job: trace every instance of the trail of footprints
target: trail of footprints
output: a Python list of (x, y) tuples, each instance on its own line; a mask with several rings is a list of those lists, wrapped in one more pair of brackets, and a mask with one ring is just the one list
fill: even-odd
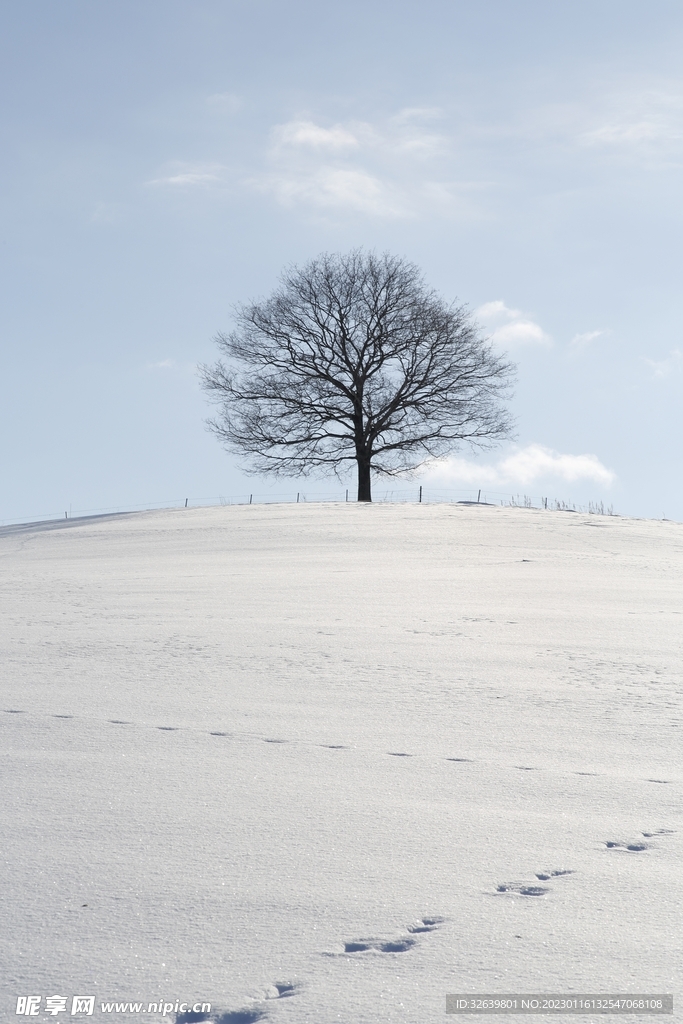
[[(642, 839), (622, 840), (611, 839), (603, 841), (606, 850), (630, 854), (641, 853), (653, 848), (655, 844), (642, 841), (665, 837), (675, 833), (672, 829), (661, 828), (654, 831), (640, 832)], [(495, 895), (503, 895), (507, 894), (526, 897), (542, 897), (551, 891), (550, 887), (524, 881), (499, 883), (496, 887)], [(575, 874), (574, 870), (565, 868), (536, 872), (535, 877), (538, 881), (545, 882), (564, 876)]]
[[(642, 839), (620, 840), (611, 839), (604, 841), (604, 845), (608, 850), (619, 851), (629, 853), (641, 853), (653, 847), (652, 843), (643, 842)], [(659, 829), (653, 832), (641, 832), (641, 836), (645, 839), (652, 839), (673, 834), (674, 830), (668, 829)]]
[[(301, 989), (300, 985), (294, 982), (276, 982), (261, 994), (260, 998), (251, 1005), (233, 1011), (210, 1013), (196, 1013), (192, 1011), (176, 1014), (175, 1024), (198, 1024), (205, 1022), (212, 1024), (255, 1024), (268, 1016), (268, 1003), (273, 1000), (295, 996)], [(322, 954), (331, 956), (374, 953), (387, 954), (398, 954), (406, 952), (414, 947), (419, 940), (415, 937), (435, 931), (446, 919), (438, 916), (421, 917), (406, 929), (407, 934), (394, 939), (378, 938), (361, 939), (345, 942), (343, 953), (332, 953)]]
[[(107, 724), (150, 728), (169, 733), (180, 731), (187, 731), (203, 733), (216, 737), (250, 739), (274, 745), (283, 745), (292, 742), (284, 738), (259, 736), (248, 733), (233, 733), (226, 731), (197, 729), (164, 725), (151, 726), (145, 723), (141, 726), (137, 723), (130, 720), (116, 719), (106, 719)], [(411, 758), (416, 756), (412, 753), (403, 751), (385, 751), (386, 756), (401, 758)], [(351, 748), (343, 744), (325, 744), (321, 743), (313, 745), (330, 750), (347, 750)], [(476, 763), (470, 757), (444, 757), (445, 761), (457, 763)], [(41, 716), (65, 720), (74, 720), (77, 716), (70, 714), (52, 714)], [(541, 771), (538, 767), (523, 765), (511, 765), (514, 769), (526, 772)], [(666, 779), (649, 778), (642, 780), (650, 783), (663, 784), (670, 784), (671, 780)], [(585, 776), (596, 777), (600, 773), (576, 770), (572, 774), (579, 776)], [(19, 715), (27, 713), (22, 709), (7, 709), (2, 709), (5, 714)], [(626, 845), (617, 842), (616, 846)]]
[[(190, 1011), (176, 1015), (176, 1024), (255, 1024), (268, 1016), (267, 1003), (272, 1000), (295, 996), (300, 990), (300, 986), (292, 982), (276, 982), (267, 989), (258, 1001), (241, 1009), (207, 1014)], [(417, 937), (435, 931), (446, 919), (442, 917), (431, 916), (421, 918), (406, 928), (407, 934), (392, 938), (364, 938), (343, 942), (343, 951), (323, 954), (330, 956), (350, 956), (369, 954), (402, 954), (414, 948), (419, 941)], [(552, 891), (550, 886), (538, 884), (574, 874), (574, 869), (559, 868), (535, 872), (535, 880), (504, 882), (496, 885), (494, 895), (529, 898), (543, 897)], [(643, 841), (660, 839), (674, 833), (672, 829), (661, 828), (654, 831), (643, 831), (638, 838), (603, 840), (605, 849), (612, 852), (630, 854), (644, 853), (656, 844)], [(276, 745), (289, 743), (284, 738), (257, 736), (250, 734), (246, 738)], [(385, 755), (397, 758), (411, 758), (413, 754), (402, 751), (387, 751)], [(322, 748), (336, 751), (350, 749), (342, 744), (316, 744)], [(134, 722), (121, 719), (108, 719), (109, 724), (120, 726), (135, 726)], [(457, 763), (473, 763), (472, 759), (463, 757), (445, 757), (446, 761)], [(162, 725), (153, 727), (162, 732), (182, 731), (177, 727)], [(209, 730), (209, 735), (217, 737), (234, 737), (233, 733)], [(535, 771), (539, 769), (524, 765), (512, 765), (516, 769), (522, 771)], [(76, 718), (69, 714), (52, 714), (53, 718), (66, 720)], [(643, 780), (651, 783), (668, 784), (670, 780), (650, 778)], [(16, 715), (26, 713), (21, 709), (4, 709), (5, 713)], [(578, 776), (597, 776), (595, 772), (575, 771)]]

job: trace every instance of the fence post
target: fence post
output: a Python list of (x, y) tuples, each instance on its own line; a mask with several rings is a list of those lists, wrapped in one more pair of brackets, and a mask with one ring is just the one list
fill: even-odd
[(346, 502), (348, 502), (348, 489), (346, 489)]
[(296, 502), (299, 503), (299, 492), (297, 492), (297, 495)]
[(481, 491), (481, 489), (479, 489), (478, 494), (477, 503), (480, 503)]
[(249, 503), (251, 506), (253, 496), (254, 495), (250, 494)]
[(423, 502), (422, 501), (422, 485), (420, 485), (419, 490), (419, 503)]
[(185, 508), (189, 507), (188, 506), (188, 500), (190, 499), (186, 498), (185, 504)]

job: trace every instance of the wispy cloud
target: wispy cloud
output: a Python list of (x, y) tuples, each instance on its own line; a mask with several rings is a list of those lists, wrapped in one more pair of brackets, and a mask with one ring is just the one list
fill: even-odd
[(555, 479), (570, 483), (589, 481), (605, 486), (611, 485), (616, 480), (616, 474), (605, 466), (595, 454), (563, 454), (538, 444), (532, 444), (516, 451), (491, 465), (459, 457), (452, 457), (431, 463), (425, 472), (425, 477), (434, 482), (452, 486), (462, 484), (468, 486), (528, 486), (541, 481)]
[(341, 151), (358, 148), (360, 144), (358, 137), (354, 132), (338, 124), (328, 128), (320, 126), (309, 120), (294, 120), (273, 129), (272, 138), (277, 151), (285, 146), (292, 147), (306, 147), (314, 150)]
[(448, 137), (435, 131), (432, 123), (441, 116), (438, 110), (430, 108), (407, 108), (381, 123), (354, 121), (324, 125), (308, 117), (297, 118), (273, 127), (267, 154), (270, 170), (250, 177), (246, 182), (253, 188), (270, 193), (283, 205), (302, 205), (317, 209), (359, 212), (377, 217), (398, 219), (414, 216), (421, 209), (438, 208), (447, 213), (455, 213), (463, 203), (452, 180), (439, 181), (439, 161), (450, 145)]
[(679, 82), (658, 87), (641, 88), (636, 91), (631, 87), (621, 92), (606, 97), (603, 103), (603, 113), (593, 114), (594, 125), (578, 134), (578, 142), (583, 145), (617, 151), (646, 154), (650, 156), (657, 151), (671, 150), (672, 146), (678, 149), (683, 141), (683, 92)]
[(647, 358), (645, 358), (645, 362), (651, 367), (653, 377), (658, 378), (663, 378), (668, 376), (673, 372), (683, 370), (683, 353), (678, 349), (672, 349), (669, 354), (665, 359), (658, 361)]
[(398, 218), (406, 216), (407, 212), (402, 195), (388, 183), (360, 169), (323, 166), (313, 172), (296, 175), (274, 174), (263, 176), (252, 181), (253, 186), (263, 191), (271, 192), (282, 205), (289, 206), (302, 203), (322, 210), (345, 209), (383, 217)]
[(172, 166), (168, 173), (157, 178), (151, 179), (145, 183), (150, 186), (188, 187), (211, 186), (222, 180), (224, 169), (221, 164), (211, 163), (210, 164), (178, 165)]
[(591, 344), (599, 338), (605, 336), (609, 333), (607, 330), (600, 329), (587, 332), (579, 333), (573, 336), (569, 344), (576, 349), (581, 349), (586, 347)]
[(507, 307), (502, 300), (496, 300), (484, 304), (475, 310), (475, 316), (490, 332), (491, 340), (500, 347), (509, 348), (530, 345), (538, 345), (547, 347), (552, 345), (552, 338), (534, 321), (527, 316), (520, 310)]

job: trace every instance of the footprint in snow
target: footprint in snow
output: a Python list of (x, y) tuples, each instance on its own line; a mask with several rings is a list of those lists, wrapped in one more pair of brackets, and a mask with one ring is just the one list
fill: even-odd
[[(605, 847), (610, 850), (621, 851), (633, 853), (638, 852), (643, 852), (652, 848), (652, 844), (646, 843), (641, 840), (633, 840), (629, 842), (622, 840), (611, 839), (604, 842)], [(653, 831), (643, 831), (640, 833), (643, 838), (650, 839), (667, 836), (673, 834), (674, 830), (664, 828)]]
[(276, 982), (273, 987), (276, 991), (277, 995), (270, 996), (270, 998), (287, 998), (296, 995), (300, 988), (299, 984), (287, 982)]
[(408, 932), (412, 934), (426, 933), (436, 930), (439, 925), (443, 923), (445, 919), (442, 917), (424, 917), (408, 927)]
[(650, 848), (648, 844), (638, 841), (628, 843), (624, 841), (610, 840), (604, 843), (607, 849), (614, 850), (619, 850), (627, 852), (643, 852)]
[[(266, 1018), (267, 1014), (263, 1005), (258, 1004), (237, 1010), (211, 1013), (190, 1011), (176, 1014), (175, 1024), (229, 1024), (253, 1024)], [(280, 981), (268, 986), (262, 994), (262, 999), (268, 1001), (280, 998), (286, 998), (296, 995), (301, 987), (298, 983)]]
[(207, 1024), (253, 1024), (266, 1018), (266, 1012), (262, 1008), (249, 1008), (217, 1014), (198, 1013), (190, 1011), (176, 1015), (175, 1024), (199, 1024), (199, 1022), (207, 1022)]
[(551, 878), (576, 873), (571, 869), (558, 869), (547, 872), (536, 872), (536, 878), (542, 881), (546, 881)]
[[(525, 882), (511, 882), (509, 883), (501, 883), (496, 888), (496, 895), (501, 894), (507, 894), (520, 895), (526, 897), (540, 897), (545, 895), (552, 890), (547, 887)], [(562, 876), (575, 873), (572, 869), (552, 869), (552, 870), (536, 872), (535, 877), (540, 881), (545, 881)]]
[(384, 953), (402, 953), (408, 951), (417, 945), (417, 940), (409, 936), (432, 932), (446, 920), (442, 917), (431, 916), (418, 919), (406, 929), (410, 934), (406, 937), (400, 937), (394, 940), (389, 940), (373, 938), (362, 939), (344, 943), (344, 953), (359, 953), (373, 951)]
[(521, 882), (513, 882), (499, 884), (496, 889), (496, 894), (514, 894), (529, 897), (539, 897), (545, 895), (550, 891), (547, 887), (539, 886)]
[(416, 940), (411, 938), (403, 938), (395, 940), (389, 941), (378, 939), (366, 939), (344, 943), (344, 953), (352, 953), (363, 952), (374, 950), (384, 953), (400, 953), (408, 951), (416, 944)]

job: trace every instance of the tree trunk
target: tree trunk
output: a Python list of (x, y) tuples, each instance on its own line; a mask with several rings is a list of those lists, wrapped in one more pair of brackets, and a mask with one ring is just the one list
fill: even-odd
[(371, 502), (371, 487), (370, 462), (364, 459), (358, 458), (358, 502), (364, 501)]

